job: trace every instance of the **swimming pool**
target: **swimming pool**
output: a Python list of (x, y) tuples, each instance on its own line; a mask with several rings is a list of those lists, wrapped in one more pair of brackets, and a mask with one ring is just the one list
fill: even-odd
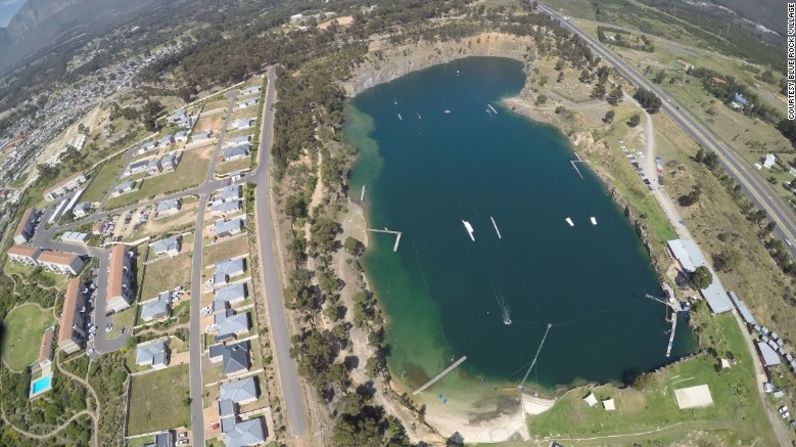
[(50, 389), (51, 387), (51, 382), (52, 376), (45, 376), (38, 379), (31, 383), (31, 390), (30, 395), (33, 396), (41, 393)]

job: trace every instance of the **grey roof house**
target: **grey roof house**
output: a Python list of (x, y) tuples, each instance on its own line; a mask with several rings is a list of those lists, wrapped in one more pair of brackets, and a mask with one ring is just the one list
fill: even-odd
[(248, 341), (244, 341), (228, 345), (216, 344), (209, 347), (209, 358), (212, 363), (221, 363), (225, 375), (231, 375), (243, 373), (250, 368), (251, 364), (249, 353), (249, 345)]
[(139, 344), (136, 349), (136, 364), (140, 366), (150, 365), (154, 369), (160, 369), (164, 368), (169, 364), (170, 354), (168, 346), (165, 341), (159, 339)]
[(140, 314), (142, 320), (147, 322), (168, 317), (170, 313), (171, 295), (171, 291), (166, 291), (158, 294), (156, 298), (151, 299), (142, 303), (142, 306)]
[(180, 239), (180, 235), (173, 235), (166, 238), (156, 241), (153, 245), (153, 250), (157, 256), (161, 256), (166, 255), (171, 256), (175, 256), (179, 254), (181, 246)]
[(256, 400), (259, 394), (256, 381), (253, 376), (235, 381), (221, 384), (219, 398), (221, 400), (229, 400), (241, 406)]

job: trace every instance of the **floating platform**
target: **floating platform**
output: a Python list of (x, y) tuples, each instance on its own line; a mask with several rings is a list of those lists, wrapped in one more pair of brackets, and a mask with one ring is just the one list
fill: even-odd
[(574, 227), (574, 223), (570, 217), (567, 217), (565, 220), (568, 225), (569, 223), (569, 226)]
[(590, 222), (591, 220), (592, 225), (597, 225), (597, 221), (595, 217), (591, 216), (593, 217), (590, 217)]
[(475, 241), (474, 236), (474, 230), (472, 226), (468, 221), (464, 220), (462, 220), (462, 222), (469, 236), (473, 242)]
[(502, 240), (502, 236), (496, 223), (493, 217), (491, 216), (490, 215), (490, 219), (493, 225), (493, 226), (498, 238)]

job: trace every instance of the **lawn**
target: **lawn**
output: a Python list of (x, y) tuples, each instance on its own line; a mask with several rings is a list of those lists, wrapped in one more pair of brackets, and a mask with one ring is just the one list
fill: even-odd
[(11, 370), (21, 371), (37, 359), (42, 336), (45, 329), (54, 323), (54, 319), (50, 310), (41, 310), (38, 305), (28, 303), (16, 307), (9, 312), (4, 322), (2, 350), (2, 360)]
[(81, 197), (81, 201), (88, 202), (98, 202), (102, 201), (106, 194), (119, 183), (119, 176), (125, 165), (123, 155), (119, 154), (103, 163), (92, 177), (88, 186), (85, 190)]
[(216, 174), (220, 175), (229, 174), (229, 173), (246, 169), (248, 170), (251, 165), (251, 157), (247, 157), (237, 160), (228, 162), (218, 163), (216, 170)]
[(163, 291), (170, 290), (179, 285), (187, 289), (190, 284), (191, 274), (192, 252), (187, 252), (171, 258), (165, 258), (144, 266), (142, 284), (141, 299), (146, 300), (157, 296), (157, 294)]
[(107, 208), (112, 209), (138, 202), (144, 199), (152, 199), (158, 196), (184, 190), (197, 185), (203, 181), (206, 175), (214, 148), (211, 146), (198, 150), (185, 151), (175, 171), (170, 173), (144, 179), (139, 190), (108, 201)]
[(190, 425), (190, 414), (187, 402), (189, 390), (188, 375), (188, 365), (182, 365), (167, 368), (163, 370), (131, 377), (131, 381), (128, 426), (128, 434), (133, 435)]
[[(763, 409), (757, 396), (753, 364), (739, 328), (733, 316), (729, 314), (710, 316), (703, 309), (696, 318), (700, 322), (702, 339), (713, 347), (721, 357), (730, 354), (738, 361), (731, 368), (718, 373), (715, 368), (717, 359), (706, 354), (697, 356), (643, 377), (631, 388), (620, 389), (610, 384), (592, 389), (598, 399), (615, 398), (617, 411), (607, 412), (600, 405), (590, 408), (581, 399), (589, 392), (584, 389), (577, 389), (565, 395), (546, 413), (528, 418), (528, 426), (533, 437), (571, 436), (575, 438), (624, 434), (652, 430), (677, 424), (682, 433), (696, 429), (707, 430), (732, 431), (725, 434), (733, 445), (776, 445)], [(673, 393), (674, 389), (707, 383), (710, 389), (714, 404), (703, 408), (684, 410), (678, 409)]]
[(248, 254), (248, 242), (247, 237), (243, 235), (206, 247), (204, 251), (205, 255), (205, 266), (237, 256)]

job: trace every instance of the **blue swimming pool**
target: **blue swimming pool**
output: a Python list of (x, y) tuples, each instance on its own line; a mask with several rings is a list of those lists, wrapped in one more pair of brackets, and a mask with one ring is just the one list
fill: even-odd
[(45, 376), (38, 379), (31, 383), (31, 396), (41, 393), (50, 389), (51, 387), (51, 382), (52, 376)]

